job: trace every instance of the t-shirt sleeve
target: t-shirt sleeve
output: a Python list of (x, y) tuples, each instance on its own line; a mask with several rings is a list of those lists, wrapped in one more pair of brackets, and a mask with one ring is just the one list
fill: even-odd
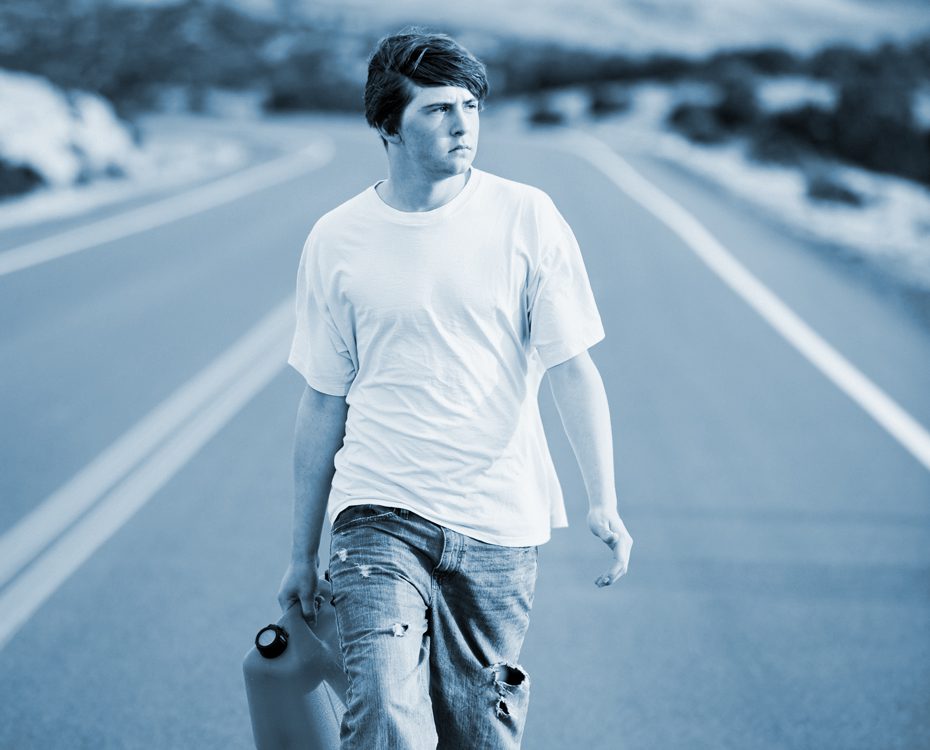
[(301, 374), (310, 386), (320, 392), (336, 396), (346, 396), (353, 380), (357, 369), (352, 354), (355, 350), (354, 342), (348, 341), (334, 317), (331, 305), (327, 299), (320, 266), (319, 249), (312, 231), (304, 246), (298, 269), (296, 297), (296, 326), (288, 359), (288, 363)]
[(536, 208), (536, 227), (539, 250), (537, 266), (531, 270), (527, 291), (527, 307), (530, 346), (535, 348), (543, 365), (547, 369), (577, 356), (604, 338), (605, 334), (578, 243), (571, 229), (548, 196), (543, 193)]

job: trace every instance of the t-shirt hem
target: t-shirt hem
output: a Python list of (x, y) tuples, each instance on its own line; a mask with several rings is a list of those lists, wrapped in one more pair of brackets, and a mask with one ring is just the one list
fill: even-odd
[(354, 499), (333, 505), (328, 512), (330, 526), (342, 510), (355, 505), (374, 504), (386, 507), (404, 508), (436, 524), (457, 532), (481, 542), (502, 546), (513, 547), (535, 546), (543, 544), (549, 540), (551, 536), (548, 526), (544, 533), (529, 534), (514, 536), (504, 536), (491, 534), (445, 521), (434, 516), (431, 512), (400, 501), (380, 499)]
[(589, 336), (571, 344), (563, 345), (554, 351), (544, 356), (542, 352), (539, 352), (539, 357), (545, 369), (551, 369), (550, 368), (563, 363), (583, 353), (605, 338), (605, 332), (601, 329)]
[(299, 372), (310, 387), (317, 391), (328, 395), (339, 396), (343, 396), (347, 395), (351, 384), (347, 384), (337, 381), (321, 379), (308, 372), (293, 359), (288, 359), (288, 364), (298, 372)]

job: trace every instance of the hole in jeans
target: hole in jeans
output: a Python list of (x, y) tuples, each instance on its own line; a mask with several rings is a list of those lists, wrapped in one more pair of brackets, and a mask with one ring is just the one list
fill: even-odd
[(520, 667), (502, 662), (492, 666), (495, 683), (500, 683), (515, 687), (523, 683), (526, 678), (526, 672)]
[(515, 697), (516, 691), (524, 689), (528, 679), (527, 673), (518, 665), (505, 662), (499, 662), (487, 668), (491, 676), (497, 699), (495, 706), (496, 717), (503, 722), (511, 719), (511, 709), (507, 699)]

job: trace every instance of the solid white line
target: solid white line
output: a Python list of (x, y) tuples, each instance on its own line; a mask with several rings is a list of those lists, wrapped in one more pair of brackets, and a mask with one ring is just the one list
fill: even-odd
[(227, 390), (152, 455), (13, 581), (0, 595), (0, 650), (4, 647), (15, 634), (42, 605), (87, 559), (117, 531), (161, 488), (227, 423), (258, 393), (266, 386), (285, 365), (289, 331), (284, 331), (264, 349), (257, 353), (253, 363), (236, 378)]
[(841, 390), (862, 408), (926, 468), (930, 470), (930, 433), (908, 413), (857, 369), (734, 258), (718, 240), (687, 210), (637, 172), (611, 148), (602, 141), (586, 133), (575, 131), (559, 145), (594, 165), (628, 195), (660, 220), (684, 241), (707, 266), (781, 335)]
[(165, 400), (29, 514), (0, 537), (0, 588), (4, 585), (26, 564), (91, 506), (132, 468), (220, 391), (241, 377), (273, 342), (277, 341), (293, 326), (293, 298), (283, 301), (226, 351)]
[(148, 230), (233, 201), (297, 177), (322, 166), (332, 159), (334, 149), (330, 140), (321, 140), (308, 147), (179, 195), (168, 198), (0, 253), (0, 276), (18, 271)]

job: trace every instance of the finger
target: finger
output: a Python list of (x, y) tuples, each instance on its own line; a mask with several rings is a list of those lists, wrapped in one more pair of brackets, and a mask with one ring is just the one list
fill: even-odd
[(304, 621), (311, 627), (315, 627), (317, 620), (317, 615), (316, 611), (312, 609), (312, 607), (308, 610), (302, 606), (302, 614)]
[(604, 524), (592, 529), (592, 532), (605, 543), (613, 547), (619, 540), (619, 534), (611, 529), (607, 523)]
[(610, 585), (627, 573), (627, 565), (626, 561), (618, 560), (610, 569), (610, 570), (597, 578), (595, 582), (597, 586), (602, 587)]
[(303, 617), (311, 625), (315, 624), (317, 616), (317, 608), (315, 604), (315, 597), (311, 594), (300, 595), (300, 604)]

